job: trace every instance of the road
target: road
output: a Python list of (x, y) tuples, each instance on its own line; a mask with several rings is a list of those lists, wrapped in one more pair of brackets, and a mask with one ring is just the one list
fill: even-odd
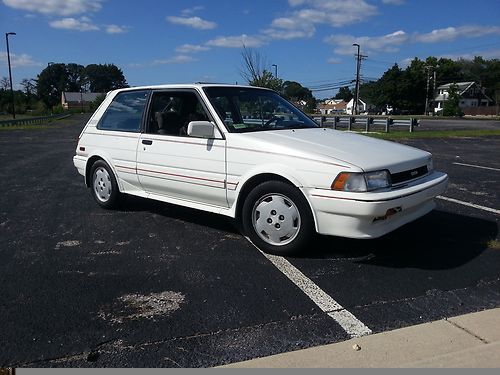
[[(347, 340), (351, 336), (316, 304), (265, 256), (239, 234), (237, 227), (230, 219), (129, 196), (116, 211), (106, 211), (96, 205), (71, 162), (83, 118), (76, 116), (48, 130), (0, 132), (0, 282), (0, 367), (210, 367), (292, 350)], [(288, 258), (287, 262), (374, 333), (500, 306), (500, 282), (499, 215), (482, 209), (440, 199), (435, 211), (381, 239), (365, 241), (317, 236), (302, 257)], [(449, 173), (451, 182), (445, 197), (499, 211), (500, 157), (500, 137), (482, 138), (413, 140), (404, 142), (434, 152), (436, 168)]]
[(500, 130), (500, 121), (496, 120), (477, 120), (468, 118), (466, 119), (442, 119), (438, 120), (432, 119), (433, 120), (423, 119), (419, 121), (419, 126), (416, 131), (423, 130), (456, 130), (469, 129), (467, 130), (476, 129), (493, 129)]

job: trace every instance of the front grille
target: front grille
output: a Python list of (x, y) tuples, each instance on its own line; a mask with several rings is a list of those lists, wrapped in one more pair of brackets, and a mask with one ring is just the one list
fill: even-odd
[(393, 185), (395, 185), (418, 178), (427, 174), (428, 170), (427, 166), (423, 166), (421, 167), (393, 174), (391, 174), (391, 181)]

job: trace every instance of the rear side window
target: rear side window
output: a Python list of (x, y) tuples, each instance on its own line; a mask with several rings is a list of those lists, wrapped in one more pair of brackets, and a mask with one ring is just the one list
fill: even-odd
[(117, 95), (106, 110), (99, 123), (97, 128), (103, 130), (109, 130), (131, 132), (140, 132), (142, 119), (149, 95), (149, 91), (132, 91), (130, 92), (123, 92)]

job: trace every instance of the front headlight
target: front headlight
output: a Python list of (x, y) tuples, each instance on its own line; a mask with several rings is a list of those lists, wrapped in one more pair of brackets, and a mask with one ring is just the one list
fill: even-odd
[(341, 172), (336, 178), (332, 184), (330, 189), (334, 190), (352, 192), (366, 192), (386, 188), (391, 186), (390, 175), (387, 170), (382, 170), (373, 172), (361, 173)]
[(433, 162), (433, 158), (431, 157), (433, 156), (429, 157), (427, 164), (427, 167), (428, 173), (432, 173), (434, 169)]

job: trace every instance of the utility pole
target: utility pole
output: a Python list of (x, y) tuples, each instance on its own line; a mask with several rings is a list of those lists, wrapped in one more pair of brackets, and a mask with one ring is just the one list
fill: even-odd
[(360, 65), (360, 45), (356, 43), (352, 45), (357, 47), (356, 72), (356, 78), (354, 103), (353, 114), (356, 115), (358, 114), (359, 93), (359, 85)]
[(440, 66), (435, 66), (429, 65), (431, 66), (425, 66), (427, 73), (426, 95), (425, 107), (424, 111), (424, 115), (427, 115), (429, 107), (429, 95), (430, 81), (431, 77), (430, 75), (431, 69), (433, 72), (433, 89), (432, 93), (433, 97), (433, 101), (436, 93), (437, 72), (437, 68)]
[(278, 65), (276, 64), (272, 64), (272, 65), (275, 69), (275, 78), (278, 79)]
[(8, 65), (10, 84), (10, 88), (12, 100), (12, 109), (13, 119), (15, 119), (15, 98), (13, 88), (12, 74), (11, 67), (10, 53), (9, 44), (9, 36), (13, 36), (17, 34), (13, 32), (10, 32), (5, 34), (6, 39), (7, 53), (8, 61)]
[[(436, 96), (437, 80), (437, 68), (440, 66), (433, 67), (434, 71), (433, 72), (433, 101), (431, 102), (435, 103), (434, 100)], [(434, 109), (433, 108), (433, 117), (435, 113)]]
[(361, 61), (369, 56), (361, 55), (360, 52), (360, 45), (356, 43), (352, 45), (357, 47), (356, 62), (357, 62), (356, 67), (356, 79), (355, 94), (354, 111), (354, 115), (358, 115), (359, 113), (358, 104), (359, 106), (359, 95), (360, 83), (360, 79)]
[(424, 112), (424, 115), (428, 115), (427, 114), (429, 99), (429, 95), (430, 77), (430, 70), (433, 68), (430, 66), (426, 66), (425, 68), (427, 71), (426, 96)]

